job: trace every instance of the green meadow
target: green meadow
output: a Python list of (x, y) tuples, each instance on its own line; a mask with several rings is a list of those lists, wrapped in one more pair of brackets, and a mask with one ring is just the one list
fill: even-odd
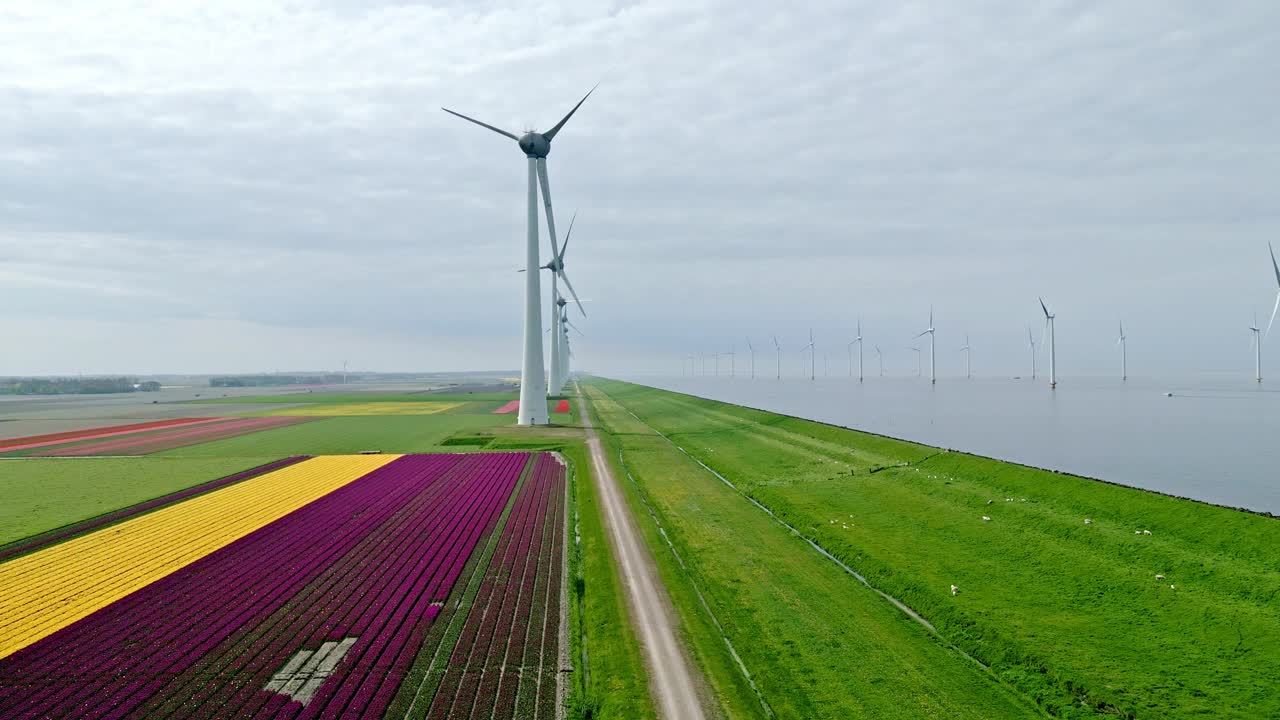
[[(846, 692), (859, 704), (894, 686), (920, 701), (929, 686), (969, 661), (914, 664), (926, 677), (891, 670), (882, 657), (915, 645), (904, 631), (894, 647), (884, 639), (852, 651), (879, 605), (914, 626), (886, 602), (853, 603), (870, 592), (747, 499), (752, 498), (938, 628), (932, 645), (957, 648), (990, 668), (990, 675), (1052, 716), (1280, 718), (1280, 694), (1274, 691), (1280, 660), (1280, 522), (1271, 518), (920, 445), (619, 382), (592, 381), (593, 405), (614, 434), (614, 441), (712, 604), (768, 700), (789, 704), (795, 717), (857, 717), (855, 710), (827, 714)], [(984, 717), (1021, 717), (987, 703)], [(906, 717), (915, 703), (902, 696), (899, 712), (880, 716)], [(693, 461), (697, 459), (737, 487), (731, 488)]]
[(0, 533), (1, 545), (142, 502), (272, 461), (277, 457), (246, 457), (187, 459), (147, 457), (113, 458), (58, 458), (0, 460)]

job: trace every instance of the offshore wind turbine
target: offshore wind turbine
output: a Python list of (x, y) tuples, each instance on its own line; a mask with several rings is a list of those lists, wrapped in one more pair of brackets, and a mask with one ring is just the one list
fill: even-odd
[(777, 379), (780, 380), (781, 356), (781, 349), (776, 337), (777, 336), (773, 336), (773, 343), (775, 346), (777, 357)]
[(861, 329), (861, 322), (859, 317), (857, 325), (857, 335), (854, 342), (856, 342), (858, 346), (858, 377), (860, 384), (863, 380), (863, 339)]
[(879, 376), (882, 377), (884, 376), (884, 371), (883, 354), (879, 346), (875, 346), (876, 353), (879, 363)]
[(527, 159), (528, 179), (524, 343), (519, 408), (517, 418), (517, 425), (549, 424), (544, 375), (541, 314), (538, 307), (541, 297), (539, 272), (538, 231), (538, 194), (540, 185), (553, 256), (556, 252), (556, 239), (546, 162), (554, 138), (595, 88), (593, 88), (555, 125), (545, 133), (530, 131), (520, 136), (446, 108), (442, 110), (516, 141)]
[(1252, 335), (1251, 345), (1255, 352), (1255, 379), (1257, 383), (1262, 383), (1261, 362), (1261, 352), (1262, 338), (1261, 331), (1258, 325), (1255, 312), (1253, 322), (1250, 327)]
[(1049, 345), (1050, 373), (1050, 389), (1056, 389), (1057, 380), (1056, 373), (1056, 346), (1054, 322), (1056, 318), (1056, 314), (1050, 312), (1044, 302), (1043, 298), (1039, 298), (1040, 303), (1046, 319), (1046, 329), (1048, 333)]
[(917, 353), (918, 362), (917, 377), (919, 377), (922, 373), (922, 351), (917, 347), (913, 346), (909, 346), (909, 349)]
[(810, 331), (810, 343), (801, 349), (801, 357), (804, 353), (807, 349), (810, 353), (811, 367), (811, 381), (815, 380), (815, 363), (814, 342), (812, 328)]
[(1280, 265), (1277, 261), (1273, 246), (1268, 243), (1276, 279), (1277, 283), (1277, 294), (1276, 301), (1271, 318), (1269, 322), (1265, 338), (1264, 339), (1268, 338), (1275, 321), (1278, 311), (1280, 311)]
[(1122, 360), (1122, 381), (1127, 381), (1127, 338), (1123, 326), (1122, 319), (1119, 324), (1119, 333), (1117, 343), (1121, 350)]
[(1036, 378), (1036, 344), (1030, 326), (1027, 327), (1028, 336), (1028, 345), (1030, 349), (1032, 373), (1031, 376), (1033, 382)]
[(755, 353), (754, 349), (748, 337), (747, 342), (751, 358), (751, 379), (755, 379)]
[(971, 379), (972, 375), (971, 372), (971, 347), (968, 334), (966, 332), (965, 339), (965, 345), (959, 350), (965, 353), (966, 359), (966, 379)]
[(936, 384), (936, 369), (935, 346), (935, 330), (933, 320), (933, 310), (931, 306), (928, 328), (912, 339), (917, 339), (928, 334), (930, 341), (931, 373), (931, 384)]

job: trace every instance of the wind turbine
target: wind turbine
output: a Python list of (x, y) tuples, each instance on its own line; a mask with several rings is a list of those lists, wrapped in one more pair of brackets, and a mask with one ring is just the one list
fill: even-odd
[(933, 325), (933, 310), (931, 306), (930, 311), (930, 315), (928, 328), (912, 339), (917, 339), (928, 334), (930, 341), (931, 371), (931, 384), (936, 384), (936, 370), (935, 347), (935, 329)]
[(909, 346), (909, 349), (914, 351), (917, 353), (918, 361), (917, 378), (922, 374), (922, 351), (917, 347), (913, 346)]
[(717, 353), (713, 353), (715, 377), (719, 377), (719, 363), (720, 353), (716, 352)]
[(1121, 349), (1122, 355), (1122, 381), (1127, 381), (1127, 338), (1125, 334), (1122, 321), (1119, 322), (1119, 334), (1117, 342)]
[(965, 353), (966, 357), (966, 379), (971, 379), (971, 346), (969, 340), (969, 336), (966, 332), (965, 339), (965, 345), (959, 350)]
[(1054, 325), (1056, 314), (1050, 312), (1047, 307), (1042, 298), (1039, 298), (1040, 303), (1046, 319), (1046, 329), (1048, 333), (1049, 339), (1050, 379), (1050, 389), (1056, 389), (1057, 380), (1056, 377), (1056, 348), (1055, 329)]
[(1280, 265), (1277, 261), (1274, 249), (1269, 242), (1268, 244), (1278, 287), (1276, 301), (1270, 321), (1268, 325), (1267, 332), (1265, 338), (1269, 338), (1270, 332), (1274, 324), (1278, 311), (1280, 311)]
[(777, 336), (773, 336), (773, 342), (777, 355), (777, 379), (780, 380), (781, 356), (781, 349), (776, 337)]
[(875, 346), (876, 353), (879, 363), (879, 376), (882, 377), (884, 376), (883, 354), (879, 346)]
[(858, 346), (858, 377), (860, 384), (863, 380), (863, 339), (861, 331), (861, 323), (859, 317), (857, 327), (857, 336), (854, 341)]
[(751, 379), (755, 379), (755, 353), (754, 349), (748, 337), (747, 342), (751, 358)]
[(1256, 314), (1255, 312), (1253, 322), (1250, 328), (1252, 335), (1252, 346), (1256, 353), (1255, 358), (1255, 378), (1258, 383), (1262, 383), (1261, 362), (1261, 354), (1262, 336), (1256, 320)]
[[(557, 280), (563, 281), (584, 317), (585, 311), (564, 270), (564, 257), (576, 218), (575, 211), (563, 242), (557, 252), (553, 236), (553, 258), (541, 268), (551, 271), (552, 283), (552, 308), (553, 328), (559, 328), (552, 336), (558, 338), (567, 332), (561, 327), (562, 309), (567, 303), (559, 293)], [(568, 367), (564, 353), (566, 349), (563, 343), (552, 343), (551, 369), (551, 394), (559, 395), (567, 379)]]
[(1036, 346), (1030, 326), (1027, 327), (1029, 347), (1031, 352), (1032, 376), (1032, 380), (1036, 380)]
[(815, 373), (814, 369), (815, 367), (814, 346), (813, 333), (811, 328), (810, 333), (810, 343), (802, 348), (801, 351), (801, 357), (807, 349), (810, 353), (811, 365), (811, 381), (815, 380)]
[(520, 149), (526, 155), (528, 172), (526, 264), (524, 342), (519, 408), (517, 418), (517, 425), (549, 424), (544, 374), (541, 315), (538, 306), (541, 296), (540, 289), (538, 239), (538, 193), (540, 185), (553, 255), (556, 255), (556, 239), (546, 163), (553, 139), (592, 92), (593, 88), (555, 125), (545, 133), (529, 131), (520, 136), (448, 109), (442, 110), (516, 141)]
[(728, 354), (730, 359), (731, 368), (730, 369), (730, 376), (731, 378), (735, 377), (736, 373), (736, 355), (735, 348), (731, 343), (731, 349)]

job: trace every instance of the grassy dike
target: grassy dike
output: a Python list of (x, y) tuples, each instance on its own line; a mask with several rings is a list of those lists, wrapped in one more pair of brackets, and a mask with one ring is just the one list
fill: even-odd
[[(803, 555), (836, 567), (798, 538), (772, 548), (779, 558), (756, 557), (758, 549), (774, 543), (764, 534), (738, 532), (745, 515), (724, 526), (719, 519), (735, 507), (747, 508), (767, 525), (781, 526), (743, 496), (749, 496), (867, 578), (872, 585), (904, 601), (936, 626), (943, 640), (988, 665), (995, 676), (1053, 716), (1075, 718), (1101, 715), (1140, 718), (1280, 718), (1280, 600), (1280, 523), (1275, 519), (915, 444), (630, 384), (599, 380), (588, 389), (605, 411), (624, 448), (646, 438), (629, 463), (718, 608), (734, 642), (771, 702), (777, 691), (813, 699), (828, 717), (857, 717), (827, 710), (827, 694), (860, 695), (884, 679), (910, 691), (917, 678), (888, 674), (878, 656), (892, 650), (880, 638), (873, 647), (850, 650), (842, 631), (874, 614), (871, 608), (848, 608), (846, 599), (825, 597), (816, 572), (797, 575)], [(930, 678), (955, 671), (956, 664), (914, 665)], [(1014, 717), (988, 700), (980, 705), (982, 717)], [(733, 491), (688, 457), (701, 461), (737, 486)], [(671, 439), (662, 453), (652, 448), (655, 429)], [(843, 619), (831, 616), (825, 603), (846, 603)], [(855, 597), (860, 585), (847, 575), (843, 595)], [(884, 717), (907, 717), (911, 701), (901, 697), (902, 707)], [(938, 715), (958, 716), (954, 704)], [(774, 674), (787, 680), (774, 691)]]
[(593, 380), (586, 388), (595, 421), (612, 455), (622, 454), (617, 465), (633, 512), (644, 529), (692, 650), (726, 716), (737, 718), (1029, 718), (1042, 716), (1033, 704), (952, 649), (819, 554), (668, 443), (617, 401), (631, 386)]

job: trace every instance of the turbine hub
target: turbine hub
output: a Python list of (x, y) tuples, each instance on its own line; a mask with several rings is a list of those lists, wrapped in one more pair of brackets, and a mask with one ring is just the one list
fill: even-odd
[(518, 142), (520, 148), (526, 153), (527, 157), (534, 158), (544, 158), (548, 155), (550, 148), (550, 142), (543, 134), (530, 131), (521, 137)]
[(562, 298), (557, 298), (557, 305), (563, 307), (563, 306), (567, 305), (567, 301), (565, 299), (561, 297)]

